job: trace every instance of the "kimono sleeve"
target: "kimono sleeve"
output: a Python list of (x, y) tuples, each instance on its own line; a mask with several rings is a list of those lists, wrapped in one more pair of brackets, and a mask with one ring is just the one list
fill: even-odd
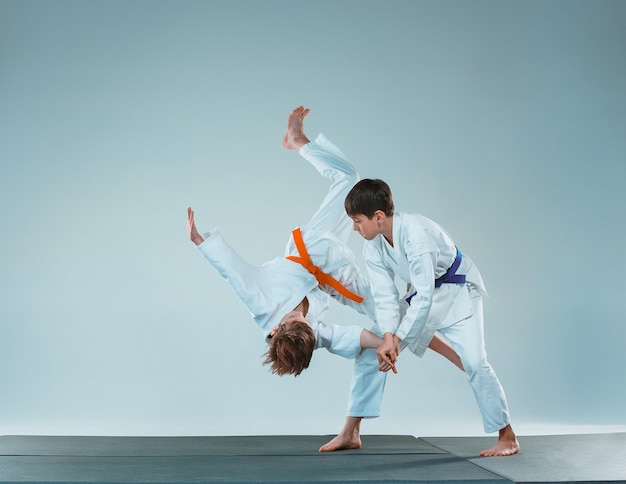
[(214, 267), (248, 309), (266, 336), (272, 330), (268, 318), (257, 319), (257, 314), (265, 312), (259, 308), (266, 308), (270, 306), (266, 301), (264, 293), (259, 289), (264, 283), (260, 280), (261, 274), (260, 270), (243, 259), (223, 238), (217, 229), (204, 234), (205, 239), (203, 243), (197, 246), (199, 251)]
[(312, 325), (316, 338), (316, 348), (325, 348), (330, 352), (348, 359), (355, 359), (361, 351), (360, 338), (363, 328), (354, 325), (344, 326), (331, 324), (327, 325), (321, 322)]
[(363, 249), (363, 254), (366, 261), (372, 295), (375, 303), (376, 321), (383, 334), (386, 333), (395, 333), (400, 321), (399, 293), (395, 283), (395, 277), (394, 272), (385, 265), (380, 250), (375, 246), (373, 242), (365, 242)]
[(432, 252), (422, 252), (409, 255), (410, 282), (415, 292), (403, 318), (396, 331), (396, 336), (407, 343), (416, 355), (422, 356), (430, 343), (434, 334), (434, 329), (430, 328), (428, 324), (433, 299), (435, 256)]
[(212, 264), (222, 277), (222, 278), (228, 282), (240, 298), (245, 301), (249, 294), (254, 292), (253, 289), (256, 277), (255, 274), (256, 268), (243, 259), (223, 238), (217, 230), (213, 230), (204, 234), (205, 239), (203, 243), (197, 246), (201, 254)]

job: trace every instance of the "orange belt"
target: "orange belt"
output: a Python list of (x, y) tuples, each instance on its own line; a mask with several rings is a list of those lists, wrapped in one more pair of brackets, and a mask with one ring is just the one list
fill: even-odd
[(300, 264), (313, 275), (314, 275), (321, 286), (324, 287), (328, 284), (340, 294), (345, 297), (358, 303), (362, 302), (364, 298), (353, 293), (338, 281), (328, 274), (323, 272), (321, 269), (313, 264), (305, 246), (302, 236), (300, 228), (296, 228), (292, 233), (296, 247), (300, 256), (287, 256), (286, 258), (292, 261)]

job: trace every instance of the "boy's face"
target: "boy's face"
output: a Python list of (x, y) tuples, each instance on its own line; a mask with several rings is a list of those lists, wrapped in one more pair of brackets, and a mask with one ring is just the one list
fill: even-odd
[(352, 215), (350, 216), (353, 221), (353, 230), (357, 232), (364, 238), (367, 240), (371, 240), (375, 238), (380, 232), (380, 225), (377, 219), (378, 211), (370, 220), (365, 214)]

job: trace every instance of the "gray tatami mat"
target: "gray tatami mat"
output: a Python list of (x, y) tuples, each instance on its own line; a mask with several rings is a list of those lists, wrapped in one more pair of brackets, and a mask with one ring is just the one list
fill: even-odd
[(518, 436), (522, 452), (512, 458), (477, 458), (477, 452), (494, 444), (494, 439), (486, 437), (427, 437), (419, 439), (452, 454), (465, 459), (489, 471), (515, 482), (626, 482), (626, 433), (608, 433), (602, 434), (557, 435), (553, 436)]
[[(320, 447), (331, 439), (335, 435), (317, 436), (214, 436), (192, 437), (104, 437), (82, 436), (0, 436), (0, 455), (32, 455), (99, 456), (137, 456), (242, 455), (317, 455)], [(412, 453), (446, 453), (412, 436), (367, 435), (362, 437), (363, 447), (357, 452), (367, 454)]]
[(154, 483), (285, 483), (290, 482), (313, 483), (390, 483), (397, 482), (434, 483), (581, 482), (626, 481), (626, 434), (520, 437), (522, 452), (513, 457), (477, 458), (478, 451), (495, 443), (493, 437), (435, 437), (419, 439), (409, 436), (363, 436), (363, 449), (324, 454), (316, 451), (330, 436), (163, 437), (100, 437), (10, 436), (0, 437), (0, 483)]

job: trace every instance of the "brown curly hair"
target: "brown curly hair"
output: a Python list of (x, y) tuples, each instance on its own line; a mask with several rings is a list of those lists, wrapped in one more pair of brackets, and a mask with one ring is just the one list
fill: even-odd
[(275, 374), (282, 376), (286, 374), (291, 374), (297, 377), (302, 371), (308, 368), (316, 342), (315, 334), (309, 324), (301, 321), (294, 321), (294, 322), (279, 325), (275, 333), (269, 341), (269, 347), (264, 356), (266, 357), (263, 363), (270, 365), (270, 371)]

